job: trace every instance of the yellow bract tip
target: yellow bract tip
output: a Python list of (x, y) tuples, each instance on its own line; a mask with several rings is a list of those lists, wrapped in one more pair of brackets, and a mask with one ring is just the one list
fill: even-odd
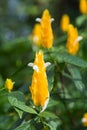
[(68, 29), (69, 23), (70, 25), (70, 20), (68, 15), (66, 14), (65, 13), (62, 17), (60, 25), (62, 30), (63, 31), (67, 31)]
[(5, 82), (5, 88), (10, 92), (13, 88), (14, 82), (12, 82), (12, 80), (7, 78)]
[(87, 14), (87, 0), (80, 0), (79, 8), (81, 13), (86, 14)]
[(78, 52), (79, 46), (78, 39), (77, 41), (78, 37), (78, 33), (77, 28), (74, 28), (74, 26), (70, 24), (68, 28), (68, 37), (66, 46), (67, 50), (70, 54), (74, 55)]
[(41, 26), (38, 22), (37, 24), (35, 24), (32, 34), (32, 40), (37, 46), (41, 45), (42, 41), (41, 34)]

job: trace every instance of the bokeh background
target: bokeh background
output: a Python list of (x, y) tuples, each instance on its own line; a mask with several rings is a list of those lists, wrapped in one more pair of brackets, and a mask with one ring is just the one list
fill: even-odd
[(27, 51), (28, 53), (31, 48), (27, 47), (29, 43), (28, 37), (32, 32), (33, 27), (36, 22), (35, 20), (37, 17), (41, 17), (43, 10), (47, 8), (48, 10), (49, 8), (50, 13), (55, 20), (55, 21), (52, 26), (53, 26), (53, 30), (55, 35), (59, 37), (61, 35), (60, 28), (60, 20), (62, 15), (66, 13), (67, 14), (70, 16), (71, 23), (74, 24), (75, 24), (75, 18), (80, 15), (79, 6), (79, 0), (38, 0), (24, 0), (26, 1), (20, 0), (2, 0), (4, 1), (0, 1), (0, 69), (1, 77), (5, 78), (4, 79), (13, 74), (18, 67), (20, 68), (22, 65), (26, 63), (27, 59), (29, 59), (29, 55), (27, 55)]

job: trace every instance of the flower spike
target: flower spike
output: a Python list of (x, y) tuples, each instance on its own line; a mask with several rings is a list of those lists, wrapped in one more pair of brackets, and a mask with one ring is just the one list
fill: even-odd
[(68, 27), (70, 23), (70, 19), (68, 15), (66, 14), (65, 13), (62, 17), (60, 25), (61, 26), (61, 30), (65, 32), (68, 30)]
[(44, 10), (41, 20), (41, 24), (42, 34), (42, 46), (45, 48), (51, 48), (53, 43), (53, 36), (54, 38), (52, 30), (51, 23), (54, 19), (52, 18), (51, 17), (48, 10), (46, 10), (48, 9)]
[(78, 52), (79, 48), (79, 41), (82, 40), (82, 36), (78, 36), (78, 32), (76, 27), (75, 29), (74, 26), (70, 24), (68, 28), (68, 37), (66, 46), (67, 50), (70, 54), (74, 55)]
[(13, 86), (15, 82), (12, 82), (12, 80), (7, 78), (5, 82), (5, 87), (10, 93), (13, 88)]
[(87, 14), (87, 0), (80, 0), (79, 8), (81, 13), (83, 14)]
[(38, 46), (40, 46), (42, 42), (41, 33), (41, 26), (38, 22), (37, 25), (36, 23), (32, 32), (31, 38), (33, 42), (34, 43)]
[(82, 120), (83, 126), (87, 127), (87, 114), (86, 112), (83, 116)]
[[(35, 106), (40, 106), (42, 107), (42, 111), (44, 111), (46, 109), (48, 102), (49, 98), (48, 83), (46, 73), (46, 66), (44, 60), (43, 53), (44, 52), (40, 51), (37, 53), (36, 54), (35, 60), (33, 65), (33, 63), (29, 63), (28, 66), (32, 66), (33, 68), (36, 67), (34, 70), (34, 72), (32, 78), (32, 83), (30, 87), (30, 93), (31, 91), (33, 101)], [(37, 67), (38, 69), (40, 71), (37, 71)]]

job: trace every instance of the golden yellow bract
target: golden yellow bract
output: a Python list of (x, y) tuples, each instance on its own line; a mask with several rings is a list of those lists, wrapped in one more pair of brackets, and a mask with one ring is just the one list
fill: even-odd
[(80, 7), (80, 12), (84, 14), (87, 14), (87, 0), (80, 0), (79, 9)]
[(42, 46), (45, 48), (51, 48), (53, 43), (53, 34), (51, 24), (51, 17), (48, 10), (46, 10), (48, 9), (44, 10), (41, 20), (41, 24), (42, 34)]
[(5, 88), (10, 92), (13, 88), (14, 82), (12, 82), (12, 80), (7, 78), (5, 82)]
[(45, 104), (45, 103), (49, 96), (48, 85), (48, 83), (46, 73), (46, 69), (44, 61), (43, 52), (41, 51), (39, 51), (36, 55), (34, 63), (35, 66), (37, 66), (38, 70), (39, 71), (35, 70), (34, 71), (32, 78), (32, 83), (30, 87), (30, 91), (32, 95), (32, 100), (33, 98), (34, 105), (38, 106), (42, 106), (42, 108)]
[(68, 15), (66, 14), (64, 14), (61, 19), (61, 23), (60, 24), (62, 31), (67, 31), (68, 29), (69, 23), (70, 25), (70, 20)]
[(74, 28), (74, 26), (70, 24), (68, 28), (68, 37), (66, 46), (67, 50), (70, 54), (74, 55), (78, 52), (79, 46), (78, 39), (77, 41), (78, 37), (78, 33), (77, 28)]
[(34, 43), (38, 46), (41, 45), (42, 41), (41, 34), (41, 26), (38, 22), (37, 24), (35, 24), (32, 34), (32, 39)]
[(87, 127), (87, 114), (86, 112), (83, 116), (82, 120), (83, 126)]

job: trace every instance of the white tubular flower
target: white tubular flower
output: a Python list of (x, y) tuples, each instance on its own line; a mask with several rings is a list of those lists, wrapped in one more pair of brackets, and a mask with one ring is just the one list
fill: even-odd
[(46, 62), (45, 65), (45, 67), (47, 67), (52, 64), (50, 62)]
[(35, 21), (37, 22), (41, 22), (41, 18), (36, 18)]
[(78, 39), (77, 37), (76, 42), (78, 42), (82, 40), (84, 38), (82, 36), (78, 36)]
[(34, 63), (29, 63), (28, 66), (34, 68), (32, 69), (37, 71), (35, 72), (39, 72), (39, 69), (37, 65), (34, 65)]
[(56, 19), (52, 18), (51, 18), (50, 22), (51, 20), (51, 23)]

